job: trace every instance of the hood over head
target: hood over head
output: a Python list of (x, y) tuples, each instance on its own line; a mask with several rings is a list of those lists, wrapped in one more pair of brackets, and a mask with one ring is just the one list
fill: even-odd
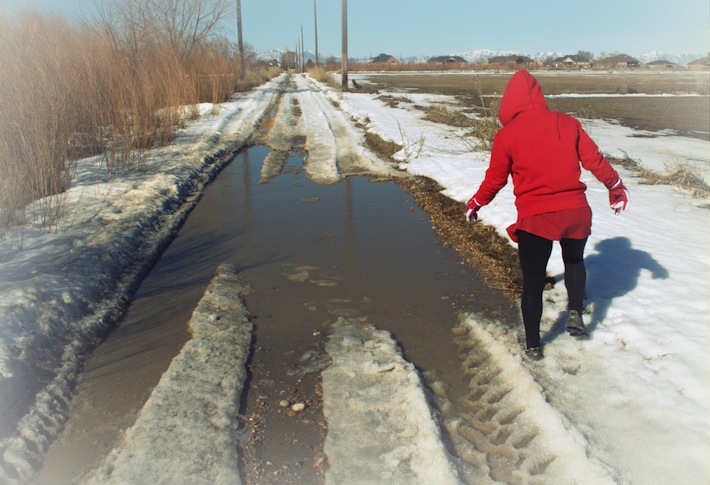
[(498, 116), (502, 124), (505, 125), (511, 121), (519, 114), (524, 111), (533, 110), (548, 110), (543, 92), (535, 77), (525, 70), (519, 70), (510, 79), (503, 95)]

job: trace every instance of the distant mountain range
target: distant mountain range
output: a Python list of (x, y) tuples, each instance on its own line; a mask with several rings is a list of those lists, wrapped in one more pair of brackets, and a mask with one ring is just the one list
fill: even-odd
[[(567, 55), (576, 54), (572, 52), (547, 52), (529, 53), (517, 51), (498, 51), (487, 49), (481, 49), (464, 52), (444, 54), (446, 55), (459, 56), (471, 63), (478, 63), (485, 62), (490, 58), (498, 56), (517, 55), (523, 55), (534, 59), (543, 61), (551, 57), (558, 58)], [(654, 61), (663, 60), (672, 62), (681, 66), (686, 66), (690, 62), (705, 56), (705, 54), (670, 54), (657, 51), (652, 51), (637, 55), (629, 54), (630, 55), (644, 64)], [(284, 52), (283, 50), (275, 49), (257, 53), (257, 59), (269, 61), (272, 60), (280, 60)], [(426, 63), (433, 55), (420, 55), (402, 58), (402, 62)], [(319, 52), (319, 58), (320, 62), (324, 62), (330, 58), (334, 58), (337, 62), (341, 57)], [(315, 60), (315, 52), (307, 50), (305, 54), (306, 60)], [(362, 62), (366, 62), (370, 59), (362, 59)], [(396, 56), (398, 55), (391, 53), (387, 53)]]

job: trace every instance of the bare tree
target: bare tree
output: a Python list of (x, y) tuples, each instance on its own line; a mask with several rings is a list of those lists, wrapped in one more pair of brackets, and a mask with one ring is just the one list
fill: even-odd
[(218, 32), (228, 14), (229, 0), (96, 0), (97, 20), (116, 45), (121, 45), (137, 52), (150, 43), (169, 46), (177, 56), (183, 58), (187, 56), (201, 43)]
[(155, 41), (152, 30), (148, 26), (148, 18), (146, 6), (138, 1), (106, 0), (95, 0), (95, 23), (100, 31), (106, 34), (115, 50), (125, 51), (129, 54), (129, 58), (135, 59)]
[(295, 67), (297, 62), (297, 53), (293, 51), (288, 50), (282, 54), (282, 60), (281, 58), (282, 66), (287, 70)]
[(593, 53), (589, 51), (587, 51), (579, 50), (576, 55), (583, 57), (590, 61), (593, 61), (595, 58)]
[(228, 0), (147, 0), (151, 25), (158, 33), (164, 36), (163, 40), (169, 44), (177, 54), (181, 56), (188, 55), (199, 44), (217, 31), (222, 21), (228, 15)]

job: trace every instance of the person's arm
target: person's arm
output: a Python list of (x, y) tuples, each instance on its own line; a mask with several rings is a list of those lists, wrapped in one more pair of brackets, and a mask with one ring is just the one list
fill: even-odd
[(583, 168), (589, 171), (603, 184), (608, 188), (613, 186), (619, 178), (618, 174), (607, 160), (601, 154), (597, 145), (589, 136), (582, 127), (578, 120), (577, 123), (579, 136), (577, 149)]
[(481, 207), (490, 203), (501, 189), (506, 185), (511, 170), (512, 160), (504, 144), (498, 135), (496, 135), (491, 152), (491, 157), (489, 167), (486, 172), (484, 179), (476, 193), (471, 197), (467, 203), (465, 212), (467, 221), (477, 220), (477, 212)]
[(617, 172), (599, 151), (598, 147), (585, 131), (577, 120), (579, 134), (578, 145), (578, 153), (583, 167), (591, 172), (609, 191), (609, 195), (610, 207), (618, 214), (623, 210), (628, 208), (630, 198), (628, 190), (623, 183)]
[(512, 163), (512, 159), (505, 144), (497, 135), (492, 148), (490, 164), (486, 172), (485, 177), (474, 197), (483, 206), (489, 204), (495, 197), (500, 190), (507, 184), (508, 178), (511, 172)]

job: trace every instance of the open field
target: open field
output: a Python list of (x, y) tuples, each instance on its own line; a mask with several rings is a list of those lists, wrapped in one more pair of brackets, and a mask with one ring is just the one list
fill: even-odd
[[(548, 99), (549, 108), (585, 118), (617, 119), (626, 126), (651, 131), (671, 130), (681, 135), (704, 139), (710, 138), (710, 73), (694, 71), (650, 72), (646, 71), (610, 72), (549, 72), (535, 71), (536, 75)], [(493, 72), (467, 73), (369, 73), (365, 77), (374, 89), (435, 93), (458, 96), (463, 104), (480, 107), (482, 98), (495, 106), (497, 97), (503, 93), (511, 72)]]

